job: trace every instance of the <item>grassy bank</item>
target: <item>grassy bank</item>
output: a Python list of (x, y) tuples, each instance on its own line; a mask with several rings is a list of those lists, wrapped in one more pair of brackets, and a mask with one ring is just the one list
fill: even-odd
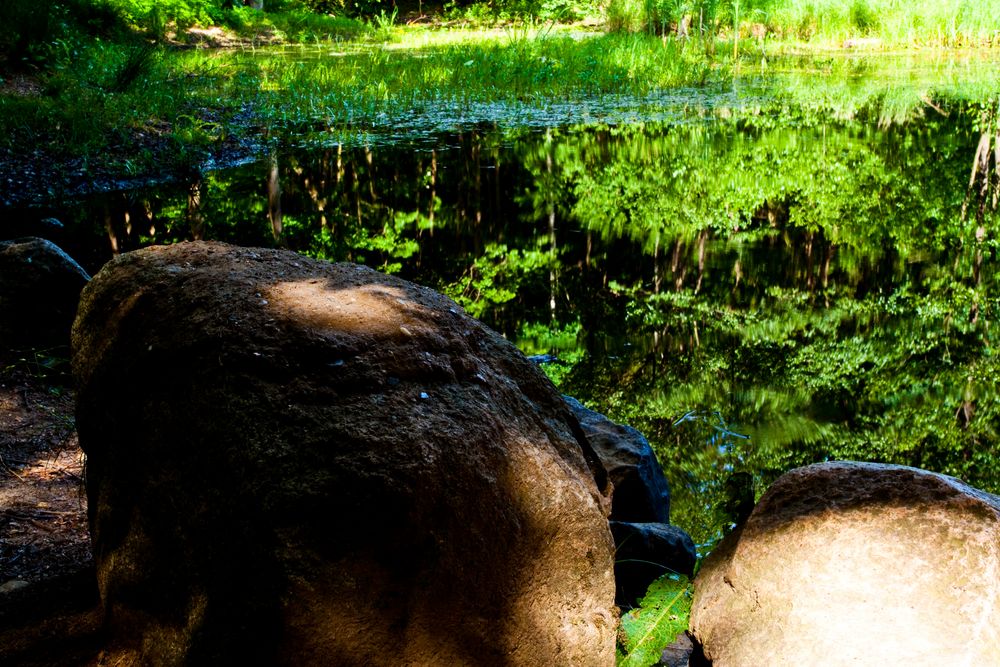
[[(894, 44), (993, 45), (1000, 18), (1000, 0), (985, 0), (974, 5), (953, 0), (927, 5), (886, 0), (815, 1), (787, 0), (611, 0), (604, 30), (590, 30), (538, 20), (536, 16), (580, 17), (583, 9), (571, 3), (537, 5), (526, 2), (455, 6), (438, 17), (480, 22), (477, 29), (443, 28), (442, 22), (413, 27), (375, 2), (354, 5), (272, 0), (265, 13), (215, 0), (9, 0), (0, 7), (0, 17), (7, 29), (0, 38), (0, 169), (19, 180), (34, 174), (35, 184), (106, 179), (199, 169), (212, 157), (254, 152), (265, 139), (388, 128), (416, 117), (441, 116), (443, 124), (467, 119), (517, 123), (536, 109), (558, 104), (648, 95), (675, 88), (723, 82), (741, 68), (762, 66), (779, 51), (821, 50), (857, 38), (870, 51)], [(853, 97), (851, 72), (821, 62), (842, 85), (836, 96)], [(735, 25), (743, 38), (736, 61), (732, 50)], [(232, 46), (223, 51), (187, 48), (195, 44)], [(286, 44), (280, 54), (258, 49), (268, 44)], [(533, 13), (535, 17), (510, 23), (510, 18)]]
[(586, 37), (545, 26), (471, 31), (407, 30), (375, 25), (349, 40), (328, 36), (317, 42), (262, 51), (250, 44), (227, 50), (184, 49), (122, 33), (117, 38), (81, 39), (46, 48), (44, 64), (7, 67), (5, 88), (0, 96), (0, 147), (12, 165), (28, 150), (71, 173), (54, 175), (56, 181), (82, 176), (98, 165), (111, 175), (140, 175), (154, 171), (188, 170), (225, 151), (249, 150), (267, 138), (390, 127), (401, 118), (446, 112), (458, 118), (476, 106), (534, 107), (607, 95), (643, 95), (653, 90), (706, 83), (723, 75), (725, 68), (680, 43), (643, 35), (595, 34)]

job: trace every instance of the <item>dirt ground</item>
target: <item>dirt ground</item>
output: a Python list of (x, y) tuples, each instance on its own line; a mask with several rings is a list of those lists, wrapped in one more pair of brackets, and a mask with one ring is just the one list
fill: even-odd
[(100, 621), (87, 525), (83, 480), (84, 460), (74, 428), (73, 398), (65, 372), (66, 363), (47, 355), (30, 354), (0, 357), (0, 665), (61, 665), (92, 664), (98, 654)]
[(74, 427), (72, 394), (69, 389), (48, 385), (44, 377), (32, 377), (24, 367), (8, 368), (6, 373), (0, 373), (0, 591), (21, 587), (20, 582), (30, 583), (77, 571), (90, 562), (83, 477), (83, 458)]

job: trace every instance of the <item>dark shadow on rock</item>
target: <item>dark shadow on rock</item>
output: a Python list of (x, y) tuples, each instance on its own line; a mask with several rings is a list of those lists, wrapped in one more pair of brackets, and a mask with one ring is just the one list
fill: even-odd
[(701, 644), (692, 635), (692, 651), (689, 657), (689, 667), (712, 667), (712, 661), (707, 658)]
[(653, 581), (668, 573), (679, 573), (691, 577), (696, 561), (696, 551), (690, 536), (679, 528), (669, 525), (670, 501), (670, 488), (653, 449), (646, 438), (634, 428), (613, 422), (605, 416), (587, 408), (574, 398), (563, 396), (579, 423), (579, 440), (586, 442), (606, 474), (612, 490), (610, 525), (616, 546), (616, 603), (623, 609), (634, 607)]
[(579, 421), (584, 435), (600, 461), (614, 487), (612, 502), (611, 519), (616, 521), (669, 524), (670, 510), (670, 488), (660, 465), (647, 439), (638, 431), (631, 427), (614, 423), (605, 416), (587, 408), (570, 396), (563, 397)]

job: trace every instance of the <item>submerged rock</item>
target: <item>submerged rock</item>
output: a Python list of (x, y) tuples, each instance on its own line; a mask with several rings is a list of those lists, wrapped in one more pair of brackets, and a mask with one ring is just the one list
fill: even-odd
[(50, 241), (33, 236), (9, 241), (0, 241), (0, 347), (9, 348), (64, 346), (69, 344), (70, 332), (81, 291), (90, 278), (86, 271), (61, 249)]
[(629, 426), (614, 423), (605, 416), (587, 408), (574, 398), (563, 396), (579, 421), (584, 433), (604, 467), (614, 487), (612, 502), (611, 520), (646, 523), (651, 522), (669, 524), (670, 510), (670, 488), (662, 469), (647, 439), (637, 430)]
[(836, 461), (793, 470), (776, 481), (759, 502), (744, 527), (728, 536), (703, 564), (696, 582), (690, 627), (714, 667), (827, 665), (1000, 666), (1000, 499), (946, 476), (908, 467)]
[(6, 210), (0, 221), (0, 240), (15, 240), (30, 237), (44, 238), (59, 244), (66, 228), (61, 221), (53, 217), (37, 218), (37, 212), (30, 210), (19, 210), (15, 207)]
[(78, 382), (78, 430), (88, 458), (87, 485), (95, 559), (115, 656), (153, 664), (495, 665), (612, 665), (615, 641), (613, 544), (607, 522), (608, 500), (596, 483), (570, 411), (549, 381), (510, 344), (433, 291), (358, 266), (318, 262), (287, 252), (198, 243), (145, 249), (110, 261), (85, 291), (74, 330), (74, 369)]
[(579, 421), (584, 435), (606, 471), (613, 488), (611, 512), (611, 527), (616, 546), (616, 602), (622, 607), (632, 607), (645, 593), (651, 583), (666, 573), (692, 574), (697, 557), (695, 547), (689, 535), (680, 528), (669, 525), (670, 507), (670, 487), (655, 454), (647, 439), (637, 429), (615, 423), (603, 415), (587, 408), (574, 398), (565, 395), (566, 401)]

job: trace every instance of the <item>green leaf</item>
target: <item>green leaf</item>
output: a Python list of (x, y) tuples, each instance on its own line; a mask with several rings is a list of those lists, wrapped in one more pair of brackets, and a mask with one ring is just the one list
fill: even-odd
[(666, 575), (651, 584), (639, 607), (630, 611), (622, 617), (619, 634), (619, 650), (617, 662), (618, 667), (648, 667), (658, 662), (664, 649), (681, 633), (687, 630), (691, 604), (688, 578), (677, 575)]

